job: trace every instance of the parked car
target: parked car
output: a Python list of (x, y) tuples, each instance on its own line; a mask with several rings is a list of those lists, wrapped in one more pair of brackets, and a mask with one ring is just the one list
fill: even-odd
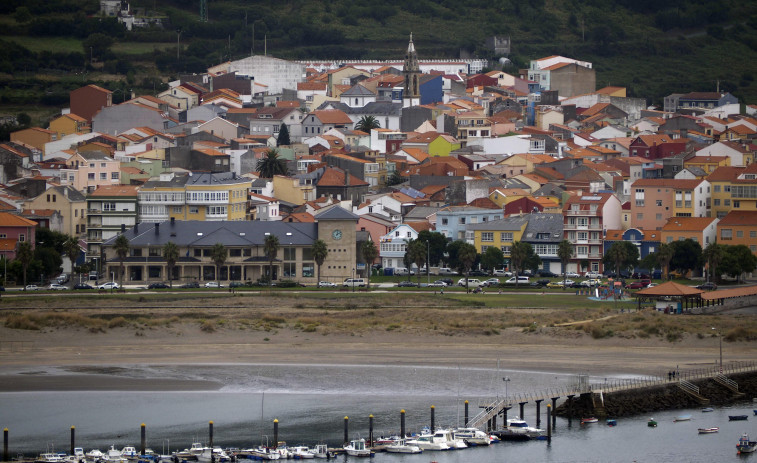
[(86, 283), (78, 283), (73, 286), (74, 291), (75, 290), (90, 290), (94, 289), (94, 287)]
[(404, 281), (400, 281), (397, 286), (400, 287), (417, 287), (418, 285), (417, 283), (410, 281), (402, 280)]
[(487, 276), (490, 275), (486, 272), (482, 270), (472, 270), (468, 272), (469, 277), (470, 276)]
[(64, 284), (68, 282), (70, 277), (69, 276), (67, 273), (62, 273), (56, 278), (55, 282), (59, 284)]
[(435, 281), (428, 284), (427, 286), (430, 287), (446, 287), (448, 286), (446, 282), (441, 280), (435, 280)]
[(547, 286), (551, 283), (551, 279), (543, 278), (545, 279), (540, 279), (530, 283), (530, 286), (539, 288)]
[(170, 287), (169, 285), (161, 282), (155, 282), (157, 283), (153, 283), (149, 284), (147, 288), (150, 289), (166, 289)]
[(548, 270), (542, 270), (544, 269), (536, 271), (537, 276), (543, 277), (546, 278), (555, 278), (561, 276)]
[(569, 280), (558, 280), (551, 282), (546, 286), (552, 288), (572, 287), (570, 286), (576, 283), (572, 280), (567, 279)]
[(440, 267), (438, 270), (438, 275), (456, 275), (459, 273), (458, 272), (450, 268), (446, 267)]
[(482, 282), (482, 286), (487, 287), (499, 286), (500, 282), (501, 281), (497, 278), (491, 278)]
[(715, 283), (711, 282), (707, 282), (696, 286), (697, 290), (698, 289), (709, 291), (715, 290), (717, 289), (717, 285)]
[(238, 288), (246, 286), (246, 283), (241, 281), (233, 281), (228, 284), (229, 288)]
[(321, 288), (334, 288), (338, 286), (335, 283), (327, 281), (321, 281), (318, 283), (318, 287)]
[(409, 270), (405, 267), (395, 267), (394, 270), (394, 275), (403, 276), (411, 275), (415, 275), (415, 271), (412, 269)]
[[(476, 288), (480, 287), (482, 284), (481, 280), (475, 279), (469, 279), (471, 278), (467, 279), (467, 284), (469, 288)], [(466, 285), (466, 278), (462, 278), (458, 280), (458, 286), (465, 287)]]
[(446, 278), (440, 278), (442, 279), (437, 279), (436, 282), (442, 282), (446, 284), (446, 286), (452, 286), (454, 285), (454, 281), (452, 279)]
[(585, 273), (584, 277), (588, 279), (597, 279), (601, 278), (601, 274), (598, 272), (592, 271)]
[(510, 277), (512, 276), (512, 272), (502, 269), (495, 269), (493, 272), (494, 276), (501, 277)]
[(591, 278), (581, 282), (581, 286), (586, 287), (591, 287), (600, 286), (601, 284), (601, 279)]
[(566, 272), (565, 276), (567, 277), (565, 278), (580, 278), (580, 274), (579, 274), (575, 272)]
[(206, 282), (204, 286), (206, 288), (223, 288), (224, 286), (215, 281), (208, 281), (210, 282)]
[(513, 276), (504, 282), (504, 284), (513, 285), (517, 283), (518, 284), (530, 285), (530, 278), (527, 276)]
[(68, 290), (68, 288), (67, 287), (57, 283), (52, 283), (45, 288), (48, 290)]
[(25, 286), (24, 291), (36, 291), (40, 289), (37, 285), (30, 284)]
[(633, 282), (632, 283), (628, 285), (628, 289), (636, 289), (634, 290), (646, 288), (650, 283), (650, 281), (648, 280), (643, 280), (639, 281)]
[(200, 287), (198, 282), (188, 282), (178, 286), (181, 288), (185, 288), (183, 289), (190, 288), (198, 288)]
[(115, 289), (116, 290), (120, 288), (118, 283), (114, 282), (108, 282), (98, 286), (98, 289), (103, 290), (111, 290)]
[(649, 279), (651, 278), (649, 274), (645, 273), (634, 272), (631, 276), (631, 278), (638, 279)]

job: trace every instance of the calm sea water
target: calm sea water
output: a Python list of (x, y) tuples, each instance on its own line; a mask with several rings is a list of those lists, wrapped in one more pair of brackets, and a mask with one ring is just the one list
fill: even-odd
[[(211, 379), (225, 384), (220, 390), (208, 392), (42, 392), (0, 393), (0, 426), (10, 429), (10, 453), (33, 455), (49, 449), (67, 451), (71, 426), (76, 426), (77, 445), (90, 449), (139, 445), (141, 422), (147, 425), (147, 445), (159, 452), (186, 448), (193, 442), (207, 442), (209, 420), (214, 421), (215, 443), (227, 447), (249, 447), (273, 439), (273, 419), (279, 419), (279, 438), (292, 444), (325, 442), (336, 447), (343, 439), (345, 415), (349, 417), (349, 437), (368, 437), (368, 415), (374, 415), (374, 435), (398, 433), (401, 409), (405, 409), (407, 431), (416, 431), (430, 423), (430, 405), (434, 405), (436, 425), (453, 426), (463, 423), (463, 399), (470, 402), (470, 416), (477, 414), (478, 399), (513, 393), (572, 384), (577, 376), (552, 373), (489, 369), (318, 365), (222, 365), (218, 366), (137, 366), (117, 371), (121, 375), (140, 378)], [(728, 414), (752, 414), (752, 402), (706, 414), (696, 410), (662, 412), (654, 416), (660, 424), (658, 428), (647, 428), (648, 416), (620, 419), (616, 428), (599, 423), (585, 426), (559, 418), (551, 443), (536, 441), (518, 443), (504, 442), (491, 447), (411, 456), (379, 454), (371, 461), (380, 462), (524, 462), (604, 462), (609, 461), (704, 462), (736, 460), (735, 443), (743, 431), (757, 438), (756, 421), (728, 422)], [(527, 404), (524, 419), (536, 425), (535, 405)], [(698, 435), (697, 427), (720, 426), (719, 434)], [(693, 421), (673, 423), (674, 416), (691, 412)], [(45, 374), (64, 374), (62, 370), (50, 369)], [(509, 411), (511, 417), (517, 414), (516, 409)], [(604, 378), (590, 378), (600, 383)]]

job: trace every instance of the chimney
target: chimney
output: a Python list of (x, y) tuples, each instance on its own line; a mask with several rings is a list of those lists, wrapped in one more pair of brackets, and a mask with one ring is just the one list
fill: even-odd
[(121, 232), (122, 234), (125, 233), (126, 229), (126, 225), (125, 224), (121, 224)]
[(348, 171), (346, 170), (344, 171), (345, 175), (345, 186), (350, 186), (350, 175)]
[(159, 223), (155, 223), (155, 228), (154, 228), (156, 236), (157, 235), (159, 234), (159, 225), (160, 225)]

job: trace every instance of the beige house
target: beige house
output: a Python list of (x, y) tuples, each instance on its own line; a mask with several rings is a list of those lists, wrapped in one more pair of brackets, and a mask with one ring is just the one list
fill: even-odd
[(51, 209), (59, 211), (63, 220), (63, 227), (62, 232), (75, 237), (80, 237), (86, 233), (86, 199), (84, 195), (71, 186), (55, 186), (47, 190), (38, 196), (28, 201), (24, 202), (23, 208), (31, 210), (44, 209)]
[(278, 200), (300, 205), (316, 199), (315, 185), (315, 178), (311, 183), (305, 176), (301, 179), (282, 176), (273, 176), (273, 185), (274, 195)]

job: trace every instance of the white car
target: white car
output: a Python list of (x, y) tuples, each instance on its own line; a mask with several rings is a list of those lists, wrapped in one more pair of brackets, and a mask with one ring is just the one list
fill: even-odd
[(67, 287), (60, 284), (54, 283), (52, 283), (45, 289), (50, 290), (65, 290), (69, 289)]
[(495, 269), (493, 273), (495, 276), (502, 277), (510, 277), (513, 275), (512, 272), (502, 269)]
[(588, 279), (581, 282), (581, 286), (588, 287), (600, 286), (601, 284), (601, 280), (594, 278), (590, 279)]
[[(482, 286), (482, 284), (480, 280), (476, 279), (467, 279), (467, 284), (469, 288), (477, 288), (481, 286)], [(457, 281), (458, 286), (465, 287), (466, 285), (466, 278), (462, 278)]]
[(597, 272), (587, 272), (584, 276), (585, 278), (590, 279), (599, 279), (601, 278), (601, 274)]
[(530, 284), (530, 278), (527, 276), (514, 276), (505, 281), (505, 284), (526, 284), (526, 285)]
[(580, 278), (580, 276), (578, 273), (574, 272), (566, 272), (565, 277), (568, 278)]
[(429, 287), (446, 287), (448, 286), (446, 282), (439, 280), (435, 280), (437, 281), (432, 282), (427, 285)]
[(98, 286), (98, 289), (105, 290), (118, 289), (120, 288), (118, 283), (114, 282), (108, 282)]
[(335, 283), (326, 281), (321, 281), (317, 284), (319, 288), (323, 287), (330, 288), (334, 288), (338, 286)]
[(34, 285), (33, 284), (25, 286), (24, 290), (27, 291), (36, 291), (40, 289), (37, 285)]
[(500, 284), (500, 280), (497, 278), (492, 278), (485, 280), (482, 284), (482, 286), (490, 287), (494, 286), (498, 286)]
[(223, 285), (218, 283), (219, 282), (212, 281), (210, 281), (204, 284), (205, 288), (221, 288), (225, 287)]

